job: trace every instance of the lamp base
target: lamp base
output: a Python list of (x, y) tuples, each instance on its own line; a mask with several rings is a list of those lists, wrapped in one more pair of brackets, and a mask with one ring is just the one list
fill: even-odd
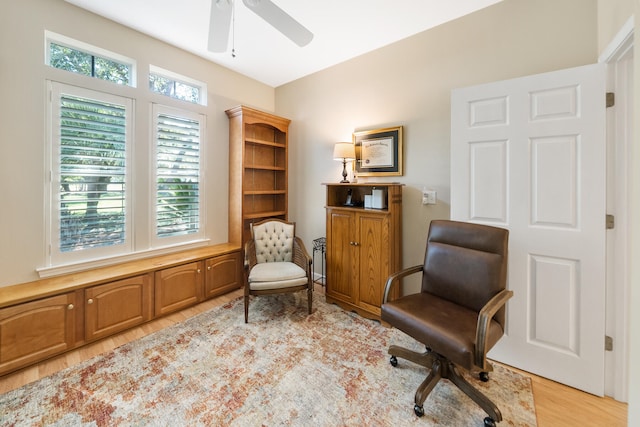
[(346, 170), (346, 160), (343, 160), (343, 170), (342, 174), (343, 178), (341, 182), (340, 180), (340, 183), (349, 183), (349, 180), (346, 179), (348, 174)]

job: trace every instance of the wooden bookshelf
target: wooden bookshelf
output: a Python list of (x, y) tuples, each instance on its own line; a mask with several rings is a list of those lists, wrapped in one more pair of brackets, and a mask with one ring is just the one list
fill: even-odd
[(226, 111), (230, 122), (229, 129), (230, 176), (229, 183), (229, 241), (243, 246), (250, 237), (250, 224), (269, 218), (288, 219), (288, 130), (290, 120), (244, 106), (239, 106)]

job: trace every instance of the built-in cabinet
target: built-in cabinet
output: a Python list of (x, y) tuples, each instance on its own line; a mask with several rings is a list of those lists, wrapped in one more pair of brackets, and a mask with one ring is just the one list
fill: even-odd
[(74, 347), (76, 341), (75, 332), (77, 309), (76, 293), (70, 292), (15, 306), (0, 309), (0, 374), (12, 371), (68, 350)]
[(158, 315), (163, 315), (180, 310), (195, 304), (203, 300), (203, 284), (202, 261), (191, 263), (157, 271), (155, 274), (155, 313)]
[[(388, 275), (401, 269), (402, 260), (401, 253), (402, 188), (402, 184), (373, 183), (325, 184), (327, 191), (326, 214), (326, 262), (327, 266), (326, 297), (327, 302), (337, 304), (346, 309), (355, 311), (365, 317), (379, 319), (384, 288)], [(374, 189), (382, 191), (384, 208), (378, 209), (364, 208), (365, 196), (371, 196)]]
[(242, 286), (242, 275), (240, 272), (242, 268), (242, 263), (239, 252), (220, 256), (205, 260), (205, 275), (204, 300), (227, 293)]
[[(8, 373), (58, 354), (141, 324), (150, 320), (195, 304), (211, 297), (239, 288), (242, 282), (242, 261), (240, 247), (225, 244), (219, 255), (213, 251), (205, 249), (129, 263), (92, 272), (87, 272), (19, 285), (0, 289), (0, 375)], [(43, 296), (53, 289), (66, 286), (68, 291), (52, 296)], [(115, 280), (108, 280), (109, 275), (120, 276)]]
[(290, 120), (244, 106), (239, 106), (226, 111), (229, 121), (229, 241), (243, 245), (250, 237), (250, 224), (269, 218), (279, 218), (287, 221), (288, 211), (288, 155), (287, 151), (288, 139), (288, 128)]
[(148, 321), (153, 317), (152, 295), (152, 279), (149, 273), (85, 289), (85, 337), (87, 341), (99, 339), (141, 324)]

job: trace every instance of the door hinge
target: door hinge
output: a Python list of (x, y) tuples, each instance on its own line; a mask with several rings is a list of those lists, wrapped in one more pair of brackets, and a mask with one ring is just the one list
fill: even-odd
[(613, 338), (609, 336), (605, 336), (605, 351), (613, 351)]
[(606, 95), (606, 108), (609, 108), (614, 106), (615, 104), (615, 94), (612, 92), (607, 92)]
[(606, 214), (606, 229), (613, 229), (615, 226), (615, 219), (614, 215), (608, 214)]

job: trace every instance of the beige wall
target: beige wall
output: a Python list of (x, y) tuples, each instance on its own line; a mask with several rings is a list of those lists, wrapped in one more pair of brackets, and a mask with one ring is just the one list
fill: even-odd
[[(430, 219), (449, 217), (450, 185), (449, 143), (450, 133), (450, 91), (455, 88), (592, 63), (597, 61), (597, 21), (596, 0), (506, 0), (481, 11), (280, 87), (276, 88), (276, 112), (292, 119), (290, 138), (290, 215), (298, 224), (298, 231), (306, 242), (325, 235), (324, 189), (321, 182), (339, 182), (341, 165), (331, 159), (334, 142), (350, 140), (352, 131), (399, 125), (404, 126), (405, 175), (384, 180), (404, 182), (403, 225), (403, 263), (406, 267), (423, 261), (425, 239)], [(421, 205), (421, 191), (424, 185), (437, 190), (438, 205)], [(417, 280), (408, 286), (415, 288)]]
[[(45, 142), (46, 78), (82, 85), (88, 78), (44, 66), (44, 31), (48, 30), (136, 59), (138, 67), (138, 89), (122, 88), (120, 94), (136, 98), (136, 114), (135, 133), (136, 155), (141, 155), (149, 148), (150, 101), (178, 105), (168, 98), (150, 94), (146, 82), (149, 63), (208, 83), (209, 106), (201, 111), (207, 115), (206, 141), (208, 197), (206, 217), (207, 232), (213, 243), (227, 242), (228, 161), (228, 122), (223, 110), (242, 103), (273, 112), (275, 103), (274, 89), (156, 40), (75, 7), (62, 0), (21, 0), (2, 3), (0, 7), (0, 91), (5, 101), (0, 104), (1, 129), (0, 134), (0, 178), (3, 202), (0, 211), (0, 286), (36, 279), (35, 269), (43, 266), (45, 249), (44, 221), (45, 160), (44, 156)], [(138, 170), (134, 182), (138, 199), (147, 197), (148, 171)], [(140, 210), (136, 214), (136, 219), (144, 223), (149, 213)]]
[(621, 28), (633, 13), (634, 4), (633, 0), (597, 0), (598, 10), (598, 52), (602, 52), (608, 45)]

